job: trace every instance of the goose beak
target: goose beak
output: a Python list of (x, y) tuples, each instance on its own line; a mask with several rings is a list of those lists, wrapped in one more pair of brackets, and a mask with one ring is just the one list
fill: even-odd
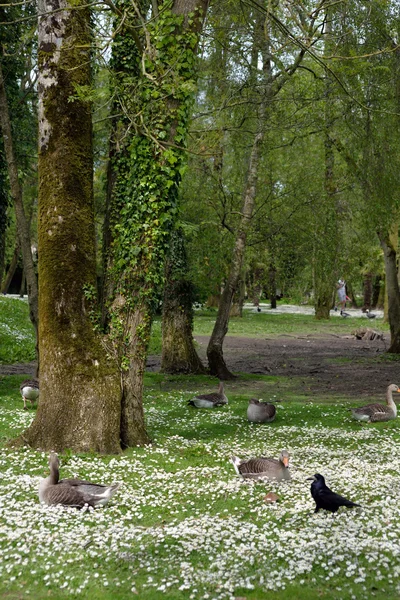
[(399, 393), (400, 393), (400, 389), (399, 387), (396, 391)]
[(283, 457), (282, 461), (285, 467), (288, 468), (289, 466), (289, 458), (287, 457)]

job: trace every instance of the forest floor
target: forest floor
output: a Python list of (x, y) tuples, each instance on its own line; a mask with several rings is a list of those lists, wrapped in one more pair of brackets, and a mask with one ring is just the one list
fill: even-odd
[[(300, 395), (315, 399), (334, 394), (355, 397), (379, 397), (390, 383), (400, 384), (398, 357), (385, 353), (389, 345), (390, 335), (386, 332), (383, 339), (371, 341), (359, 340), (349, 333), (345, 335), (332, 333), (288, 334), (271, 335), (265, 338), (227, 335), (224, 342), (224, 359), (229, 369), (236, 374), (240, 373), (277, 376), (284, 379), (286, 384), (296, 388)], [(13, 375), (24, 374), (32, 377), (35, 372), (35, 362), (0, 365), (0, 375)], [(206, 365), (206, 352), (209, 335), (196, 335), (195, 339), (198, 345), (198, 354)], [(160, 370), (160, 356), (150, 355), (147, 362), (147, 371), (156, 372)], [(379, 321), (371, 323), (351, 318), (355, 328), (370, 325), (379, 330)]]

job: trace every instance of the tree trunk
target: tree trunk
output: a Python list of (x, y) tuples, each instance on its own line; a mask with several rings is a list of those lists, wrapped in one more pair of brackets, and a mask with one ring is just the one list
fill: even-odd
[[(324, 151), (325, 168), (324, 179), (324, 193), (317, 217), (318, 224), (315, 235), (314, 268), (314, 281), (315, 315), (317, 320), (329, 319), (335, 280), (337, 279), (337, 257), (339, 250), (338, 220), (337, 215), (339, 211), (338, 200), (334, 171), (335, 163), (333, 144), (331, 137), (334, 124), (334, 104), (333, 83), (331, 74), (326, 72), (324, 116)], [(325, 52), (328, 56), (333, 50), (332, 33), (332, 8), (326, 8), (325, 37)]]
[(374, 309), (379, 307), (379, 304), (378, 306), (381, 291), (382, 287), (385, 287), (381, 284), (383, 284), (381, 275), (376, 275), (374, 278), (373, 283), (373, 287), (371, 304), (371, 308)]
[(37, 339), (38, 329), (38, 286), (31, 249), (31, 245), (29, 225), (25, 215), (22, 197), (22, 192), (19, 180), (18, 171), (13, 142), (11, 124), (7, 100), (5, 85), (1, 64), (0, 65), (0, 125), (2, 132), (10, 185), (10, 192), (13, 200), (15, 211), (18, 235), (21, 247), (24, 268), (26, 276), (30, 318), (35, 330)]
[(276, 309), (277, 307), (276, 288), (276, 269), (273, 263), (271, 263), (269, 269), (268, 276), (269, 274), (268, 285), (268, 293), (270, 301), (271, 309)]
[(5, 259), (6, 237), (7, 225), (8, 221), (7, 217), (8, 199), (7, 170), (3, 149), (0, 147), (0, 289), (1, 291), (5, 269)]
[(255, 134), (252, 150), (250, 157), (248, 174), (243, 202), (242, 214), (234, 248), (230, 270), (221, 298), (214, 328), (208, 344), (207, 355), (211, 374), (217, 376), (220, 380), (232, 379), (234, 376), (227, 367), (224, 360), (222, 347), (224, 339), (228, 330), (229, 316), (233, 297), (238, 285), (239, 280), (241, 273), (246, 243), (246, 238), (253, 212), (256, 193), (256, 188), (261, 145), (263, 138), (263, 133), (260, 131)]
[(35, 420), (21, 438), (32, 446), (47, 450), (116, 453), (120, 451), (120, 429), (121, 407), (120, 378), (116, 362), (109, 358), (93, 330), (87, 296), (96, 296), (95, 234), (94, 227), (91, 104), (81, 99), (69, 100), (75, 95), (77, 86), (91, 85), (90, 62), (91, 51), (90, 13), (86, 5), (69, 4), (65, 1), (41, 0), (39, 7), (39, 64), (39, 265), (40, 298), (39, 303), (39, 337), (41, 364), (40, 400)]
[(362, 312), (366, 312), (367, 309), (371, 309), (372, 303), (372, 281), (373, 275), (370, 271), (364, 275), (363, 282), (363, 301)]
[(112, 203), (110, 209), (110, 237), (112, 241), (108, 269), (111, 283), (105, 287), (118, 301), (108, 303), (112, 306), (107, 320), (115, 333), (123, 375), (122, 380), (123, 392), (122, 396), (121, 439), (123, 447), (147, 443), (142, 404), (143, 377), (152, 315), (152, 305), (155, 290), (161, 283), (164, 260), (169, 246), (169, 239), (177, 214), (178, 189), (186, 156), (184, 148), (188, 131), (190, 110), (193, 100), (193, 84), (196, 74), (196, 52), (197, 42), (208, 6), (208, 0), (175, 0), (170, 8), (166, 7), (146, 23), (145, 35), (137, 27), (137, 14), (121, 2), (122, 10), (116, 5), (120, 19), (113, 47), (114, 72), (118, 87), (119, 111), (125, 115), (115, 136), (115, 151), (112, 166), (115, 172)]
[(386, 286), (388, 302), (388, 315), (391, 337), (391, 343), (388, 352), (393, 353), (400, 353), (400, 293), (397, 275), (397, 252), (390, 240), (390, 235), (378, 231), (378, 234), (384, 255), (386, 278)]
[(166, 262), (165, 273), (165, 284), (163, 302), (161, 372), (170, 373), (204, 374), (205, 370), (195, 349), (193, 341), (193, 283), (188, 279), (187, 270), (187, 259), (183, 235), (180, 231), (175, 231), (172, 238), (169, 257)]
[(12, 259), (5, 278), (1, 288), (0, 292), (5, 294), (7, 293), (12, 280), (16, 270), (20, 253), (20, 243), (18, 238), (16, 243)]

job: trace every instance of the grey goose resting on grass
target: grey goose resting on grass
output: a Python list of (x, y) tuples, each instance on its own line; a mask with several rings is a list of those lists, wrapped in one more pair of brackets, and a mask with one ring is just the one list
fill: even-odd
[(253, 398), (249, 400), (249, 404), (247, 410), (247, 417), (250, 422), (257, 423), (264, 423), (271, 422), (275, 419), (276, 413), (276, 406), (270, 403), (257, 400)]
[(208, 394), (198, 395), (191, 399), (188, 404), (196, 407), (197, 408), (213, 408), (217, 406), (224, 405), (228, 403), (228, 399), (224, 392), (224, 385), (222, 381), (219, 381), (219, 385), (218, 392)]
[(26, 380), (22, 382), (20, 386), (20, 390), (24, 404), (24, 410), (28, 410), (27, 409), (26, 401), (29, 400), (32, 406), (37, 400), (39, 396), (39, 382), (34, 379)]
[(386, 393), (386, 405), (384, 405), (377, 403), (370, 404), (359, 408), (352, 408), (351, 410), (353, 418), (361, 422), (382, 422), (391, 420), (396, 418), (397, 414), (397, 407), (393, 399), (393, 392), (400, 392), (399, 386), (392, 384), (388, 386)]
[(81, 508), (87, 505), (93, 507), (107, 504), (107, 503), (121, 485), (120, 483), (108, 486), (77, 479), (59, 479), (59, 460), (57, 454), (52, 452), (49, 459), (50, 473), (49, 477), (42, 480), (39, 486), (39, 499), (42, 504), (51, 505), (60, 505)]
[(240, 475), (245, 478), (250, 478), (255, 479), (264, 477), (278, 481), (290, 480), (291, 476), (289, 470), (289, 454), (287, 450), (282, 450), (278, 460), (277, 459), (262, 457), (256, 458), (252, 458), (248, 460), (242, 460), (235, 456), (231, 458), (234, 467), (238, 475)]

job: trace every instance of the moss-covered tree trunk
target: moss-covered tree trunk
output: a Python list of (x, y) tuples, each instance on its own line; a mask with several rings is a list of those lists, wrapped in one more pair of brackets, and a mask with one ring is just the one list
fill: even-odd
[(195, 349), (193, 339), (193, 285), (188, 276), (188, 268), (183, 233), (178, 230), (173, 233), (170, 248), (170, 252), (165, 264), (165, 283), (163, 299), (162, 328), (162, 346), (161, 371), (167, 373), (187, 373), (198, 374), (205, 373), (205, 369)]
[(124, 115), (115, 132), (115, 149), (112, 166), (115, 176), (110, 212), (110, 249), (108, 258), (110, 283), (106, 282), (105, 288), (116, 300), (108, 299), (109, 315), (106, 320), (116, 340), (122, 372), (123, 399), (121, 425), (121, 442), (124, 447), (148, 442), (145, 426), (142, 403), (143, 376), (150, 330), (155, 289), (161, 285), (164, 259), (177, 212), (178, 187), (186, 157), (185, 147), (196, 76), (196, 48), (209, 0), (176, 0), (172, 2), (161, 2), (143, 32), (138, 26), (146, 21), (148, 14), (148, 3), (139, 3), (143, 10), (140, 20), (131, 5), (122, 1), (117, 3), (117, 28), (119, 32), (114, 38), (113, 61), (119, 106)]
[(40, 398), (37, 414), (31, 426), (23, 435), (23, 439), (36, 448), (59, 450), (69, 448), (78, 451), (92, 451), (115, 453), (120, 451), (120, 421), (121, 407), (120, 378), (115, 361), (108, 360), (99, 339), (94, 334), (85, 295), (95, 294), (95, 241), (92, 187), (92, 142), (91, 105), (78, 97), (72, 102), (71, 97), (76, 95), (76, 87), (91, 84), (89, 10), (75, 2), (71, 4), (62, 0), (41, 0), (39, 5), (39, 40), (38, 52), (39, 64), (39, 278), (40, 294), (39, 309), (40, 321), (39, 338), (41, 363)]

